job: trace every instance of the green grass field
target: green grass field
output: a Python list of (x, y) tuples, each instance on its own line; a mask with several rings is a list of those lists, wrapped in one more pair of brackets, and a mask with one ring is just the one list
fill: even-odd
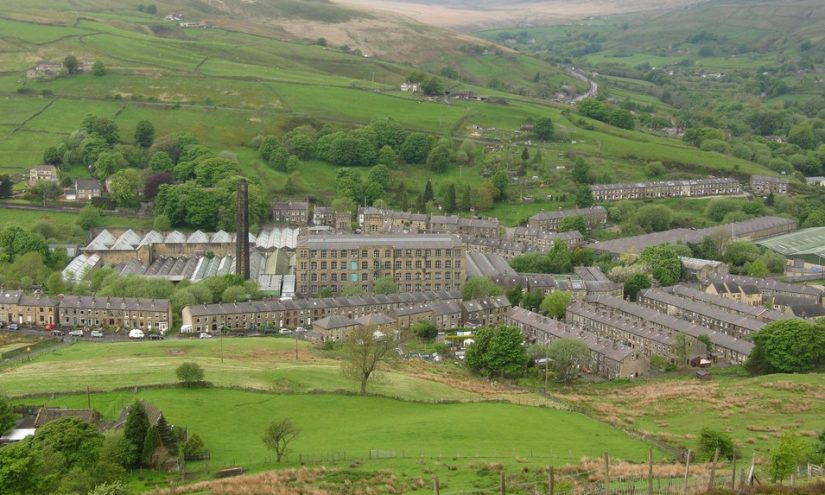
[[(352, 395), (357, 386), (341, 375), (339, 362), (299, 342), (299, 360), (295, 360), (294, 340), (271, 338), (228, 338), (223, 341), (223, 364), (220, 339), (179, 341), (74, 344), (38, 354), (29, 362), (0, 370), (0, 392), (15, 398), (16, 403), (95, 409), (111, 420), (136, 399), (143, 399), (159, 407), (170, 422), (200, 434), (211, 453), (210, 461), (187, 464), (196, 481), (223, 467), (240, 465), (251, 472), (302, 465), (365, 473), (388, 469), (400, 478), (437, 474), (447, 488), (480, 488), (479, 483), (496, 483), (496, 476), (478, 467), (489, 462), (503, 465), (509, 472), (536, 472), (541, 481), (541, 467), (577, 464), (584, 456), (595, 457), (608, 450), (615, 459), (642, 461), (649, 446), (606, 424), (576, 413), (551, 408), (483, 400), (506, 398), (512, 391), (490, 395), (490, 385), (451, 364), (401, 363), (369, 386), (370, 396)], [(285, 463), (277, 466), (259, 438), (268, 422), (280, 417), (290, 417), (302, 431)], [(175, 384), (174, 369), (186, 360), (200, 363), (215, 388), (139, 388), (149, 384)], [(134, 473), (129, 480), (135, 490), (147, 490), (168, 483), (162, 476)], [(127, 386), (128, 391), (84, 393), (87, 386), (94, 391)], [(656, 451), (657, 459), (666, 460), (666, 454)]]
[[(552, 409), (492, 403), (454, 404), (425, 404), (375, 397), (260, 393), (217, 389), (142, 390), (137, 396), (128, 392), (92, 395), (92, 406), (111, 418), (116, 417), (123, 408), (139, 397), (161, 408), (171, 423), (184, 425), (201, 435), (212, 452), (212, 464), (217, 466), (234, 464), (249, 465), (261, 464), (268, 455), (259, 438), (266, 424), (274, 418), (289, 416), (302, 431), (293, 451), (311, 458), (334, 452), (345, 453), (352, 457), (369, 458), (369, 450), (393, 451), (399, 456), (421, 457), (466, 456), (515, 460), (515, 456), (542, 456), (556, 464), (576, 463), (582, 456), (597, 456), (607, 450), (620, 459), (641, 460), (647, 453), (647, 444), (631, 439), (611, 427), (577, 414)], [(82, 408), (87, 400), (85, 395), (29, 399), (38, 403)], [(292, 455), (290, 465), (297, 465), (297, 456)]]
[[(313, 354), (308, 344), (299, 341), (299, 360), (295, 360), (295, 342), (289, 339), (275, 338), (228, 338), (223, 340), (223, 362), (221, 362), (221, 344), (219, 339), (203, 340), (170, 340), (159, 342), (79, 343), (41, 354), (28, 363), (0, 374), (0, 392), (11, 395), (84, 389), (88, 386), (95, 390), (105, 391), (127, 386), (177, 383), (174, 370), (183, 362), (197, 361), (205, 370), (207, 380), (219, 386), (233, 386), (263, 390), (275, 390), (295, 392), (310, 391), (357, 391), (357, 384), (343, 375), (338, 361)], [(414, 377), (399, 370), (387, 370), (370, 387), (370, 391), (379, 394), (419, 400), (462, 400), (479, 398), (479, 394), (455, 388), (431, 379)]]
[(573, 400), (589, 407), (601, 418), (619, 426), (628, 426), (652, 434), (669, 442), (696, 450), (699, 431), (704, 426), (729, 433), (746, 459), (755, 451), (764, 453), (775, 446), (783, 433), (789, 431), (808, 437), (816, 437), (825, 427), (822, 421), (825, 411), (825, 380), (822, 374), (778, 375), (750, 377), (740, 368), (713, 371), (713, 380), (708, 382), (699, 381), (687, 375), (637, 383), (611, 383), (584, 388), (576, 391)]

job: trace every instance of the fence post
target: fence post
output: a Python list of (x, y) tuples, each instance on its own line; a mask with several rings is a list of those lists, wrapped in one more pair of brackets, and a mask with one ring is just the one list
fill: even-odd
[(610, 495), (610, 481), (609, 458), (609, 453), (605, 452), (604, 457), (605, 476), (604, 489), (604, 495)]
[(555, 495), (555, 491), (554, 468), (553, 466), (549, 466), (548, 469), (548, 495)]
[(731, 486), (731, 490), (735, 490), (736, 472), (736, 453), (734, 453), (732, 463), (732, 473)]
[(684, 480), (683, 495), (687, 495), (688, 489), (689, 466), (690, 465), (691, 451), (689, 448), (687, 451), (686, 458), (685, 473)]
[(439, 495), (440, 493), (440, 486), (439, 481), (437, 475), (433, 477), (433, 495)]
[(506, 488), (505, 473), (503, 467), (500, 473), (500, 495), (506, 495)]
[(648, 495), (653, 495), (653, 451), (652, 447), (649, 448), (648, 463)]
[(710, 491), (713, 489), (715, 479), (715, 475), (717, 464), (718, 459), (720, 451), (719, 446), (715, 450), (713, 461), (711, 467), (710, 477), (707, 490)]

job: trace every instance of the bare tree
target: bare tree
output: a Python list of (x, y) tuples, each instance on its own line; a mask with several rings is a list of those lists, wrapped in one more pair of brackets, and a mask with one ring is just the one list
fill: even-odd
[(366, 394), (367, 382), (381, 364), (388, 362), (394, 357), (393, 349), (397, 343), (392, 336), (384, 334), (373, 327), (359, 327), (349, 334), (345, 340), (343, 370), (344, 374), (360, 382), (360, 394)]
[(278, 420), (273, 420), (267, 428), (262, 438), (262, 440), (268, 448), (275, 452), (278, 463), (282, 458), (286, 454), (289, 444), (299, 435), (300, 431), (292, 422), (289, 418), (285, 418)]

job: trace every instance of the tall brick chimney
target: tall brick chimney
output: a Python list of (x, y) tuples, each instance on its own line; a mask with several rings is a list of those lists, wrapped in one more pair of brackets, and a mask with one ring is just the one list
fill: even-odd
[(240, 179), (238, 186), (238, 199), (236, 249), (236, 273), (246, 279), (250, 278), (249, 226), (248, 211), (248, 185), (246, 179)]

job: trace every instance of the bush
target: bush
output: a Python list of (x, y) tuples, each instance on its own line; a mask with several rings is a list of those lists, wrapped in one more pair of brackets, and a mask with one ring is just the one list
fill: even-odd
[(176, 375), (179, 381), (183, 383), (186, 387), (190, 387), (203, 381), (204, 377), (204, 371), (197, 363), (191, 362), (187, 362), (181, 364), (176, 370)]
[(732, 438), (726, 433), (707, 428), (703, 428), (700, 432), (699, 445), (699, 451), (702, 456), (709, 460), (713, 460), (717, 447), (719, 450), (719, 458), (731, 460), (739, 456), (734, 446)]

